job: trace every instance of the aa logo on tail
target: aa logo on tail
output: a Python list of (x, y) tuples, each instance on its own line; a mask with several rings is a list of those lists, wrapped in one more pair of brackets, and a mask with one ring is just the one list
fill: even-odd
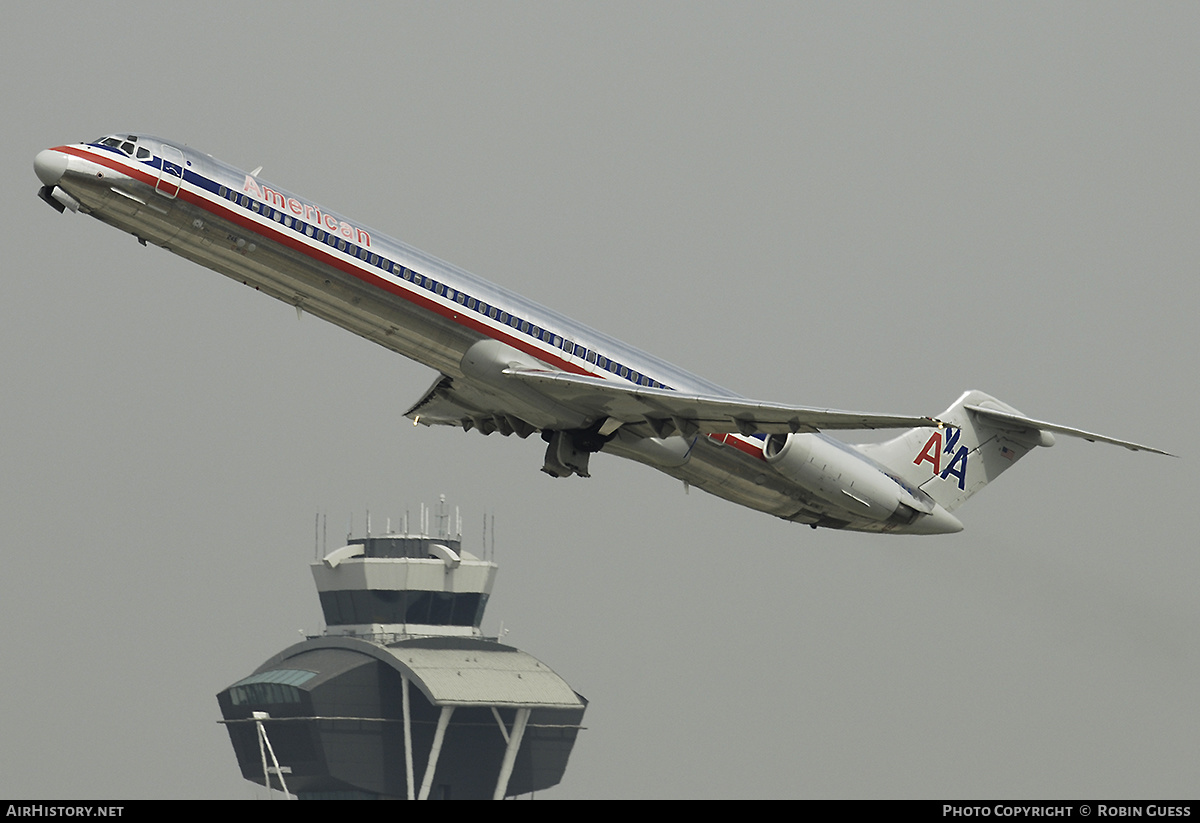
[[(915, 466), (927, 462), (932, 465), (934, 474), (939, 476), (944, 480), (951, 475), (957, 477), (959, 489), (964, 491), (968, 457), (968, 446), (959, 446), (956, 452), (954, 450), (962, 433), (960, 428), (946, 427), (944, 442), (942, 429), (935, 430), (913, 462)], [(952, 454), (946, 465), (942, 468), (942, 456)]]

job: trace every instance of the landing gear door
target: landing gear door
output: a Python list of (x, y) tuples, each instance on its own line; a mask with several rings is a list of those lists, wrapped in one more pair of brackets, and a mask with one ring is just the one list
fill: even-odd
[(175, 198), (178, 194), (183, 178), (185, 160), (182, 152), (177, 148), (164, 144), (160, 145), (161, 166), (156, 188), (159, 193), (169, 198)]

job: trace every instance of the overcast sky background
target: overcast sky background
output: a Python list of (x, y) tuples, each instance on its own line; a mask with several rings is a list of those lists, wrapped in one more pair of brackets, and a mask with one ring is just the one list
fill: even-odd
[[(0, 203), (0, 516), (5, 566), (0, 574), (0, 795), (43, 798), (264, 797), (239, 775), (214, 695), (323, 623), (310, 574), (316, 512), (328, 514), (330, 549), (369, 511), (377, 528), (443, 493), (463, 511), (467, 548), (478, 548), (483, 515), (495, 513), (499, 574), (484, 628), (546, 662), (592, 702), (563, 783), (544, 797), (1195, 797), (1200, 761), (1200, 555), (1196, 533), (1200, 235), (1200, 5), (1140, 4), (262, 3), (10, 3), (0, 37), (7, 152)], [(987, 390), (1032, 416), (1148, 443), (1183, 455), (1177, 460), (1067, 439), (1033, 454), (960, 511), (961, 535), (905, 538), (815, 531), (734, 506), (638, 465), (597, 455), (588, 480), (540, 474), (544, 443), (414, 427), (400, 416), (435, 377), (430, 370), (82, 215), (58, 215), (37, 200), (32, 160), (40, 148), (141, 129), (190, 145), (345, 214), (756, 399), (881, 412), (937, 414), (967, 388)]]

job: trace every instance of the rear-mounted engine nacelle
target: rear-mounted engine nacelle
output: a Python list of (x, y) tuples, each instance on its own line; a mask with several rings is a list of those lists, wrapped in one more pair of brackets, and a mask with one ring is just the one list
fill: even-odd
[(906, 523), (918, 513), (901, 498), (902, 491), (896, 482), (843, 444), (815, 434), (775, 434), (768, 437), (764, 444), (763, 454), (767, 462), (782, 475), (835, 506), (859, 516), (881, 521), (887, 520), (899, 511)]

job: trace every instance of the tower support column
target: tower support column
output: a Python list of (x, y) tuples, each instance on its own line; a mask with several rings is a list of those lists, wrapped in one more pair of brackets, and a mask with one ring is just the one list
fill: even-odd
[(514, 766), (516, 754), (520, 747), (521, 743), (531, 711), (527, 708), (519, 708), (516, 713), (513, 730), (508, 737), (508, 741), (493, 797), (494, 800), (502, 800), (506, 793), (509, 780)]
[(429, 795), (437, 763), (441, 750), (449, 720), (454, 710), (454, 706), (448, 705), (442, 707), (430, 753), (419, 797), (420, 800), (427, 800)]

